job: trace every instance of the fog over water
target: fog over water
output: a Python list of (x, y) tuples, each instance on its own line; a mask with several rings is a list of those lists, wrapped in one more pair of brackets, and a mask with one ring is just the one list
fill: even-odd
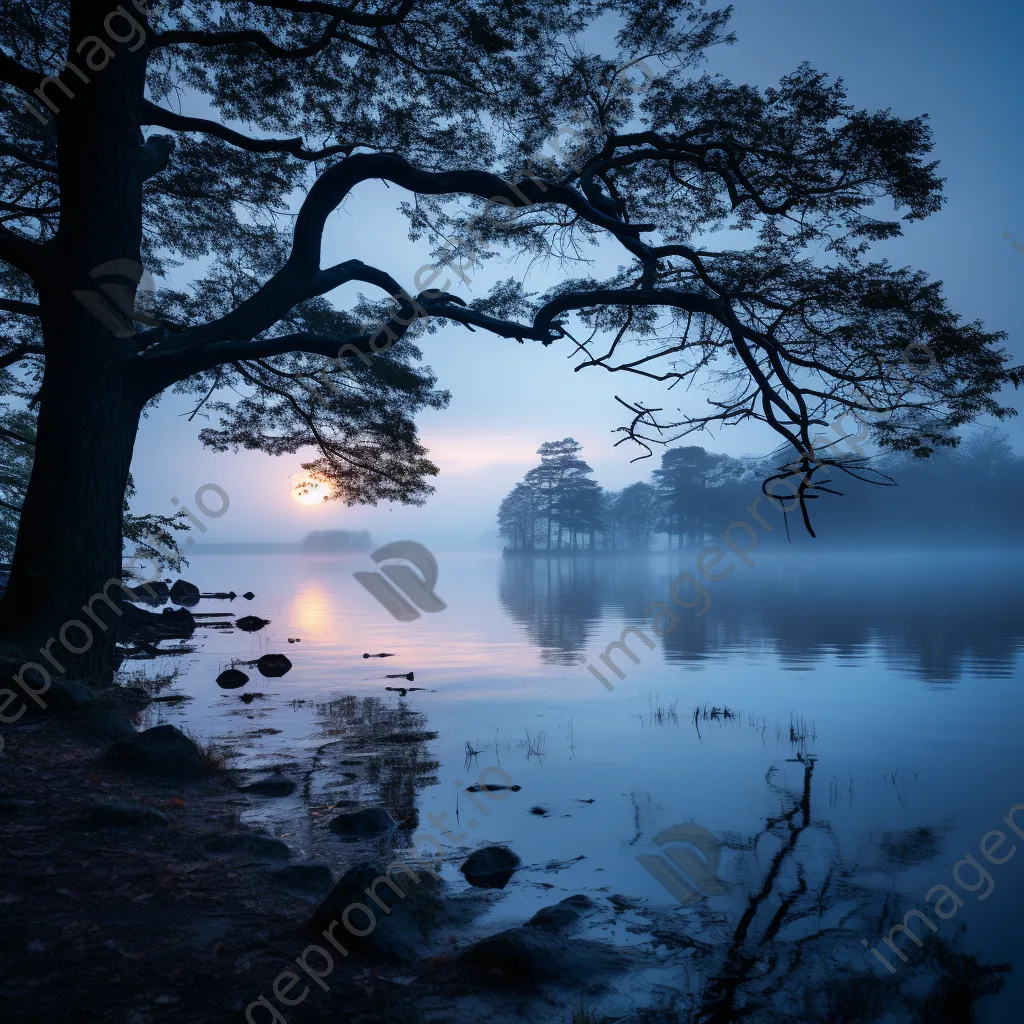
[[(833, 960), (852, 966), (858, 984), (885, 984), (889, 974), (861, 943), (865, 938), (895, 961), (881, 939), (937, 885), (948, 885), (958, 862), (995, 828), (1014, 805), (1024, 801), (1020, 750), (1024, 553), (952, 548), (840, 551), (802, 546), (758, 549), (725, 580), (706, 584), (710, 605), (681, 609), (677, 626), (663, 637), (651, 628), (651, 602), (669, 602), (672, 580), (695, 567), (695, 548), (648, 556), (504, 558), (495, 553), (437, 554), (443, 611), (398, 623), (352, 577), (373, 567), (368, 555), (199, 554), (187, 574), (204, 590), (254, 590), (256, 598), (230, 614), (256, 613), (271, 620), (259, 633), (200, 628), (196, 653), (173, 660), (181, 671), (170, 690), (194, 699), (150, 712), (152, 720), (174, 722), (232, 747), (237, 768), (283, 766), (304, 781), (296, 797), (266, 801), (252, 816), (303, 853), (339, 864), (354, 854), (325, 829), (330, 807), (382, 802), (402, 826), (388, 853), (408, 851), (418, 830), (452, 829), (444, 875), (457, 893), (467, 887), (455, 868), (464, 851), (482, 842), (509, 842), (524, 866), (467, 926), (459, 942), (520, 922), (563, 895), (585, 892), (605, 906), (586, 933), (638, 950), (661, 947), (671, 933), (726, 951), (729, 929), (752, 904), (762, 931), (781, 914), (768, 939), (782, 959), (813, 932), (816, 954), (793, 974), (793, 985), (837, 984)], [(964, 906), (935, 933), (940, 940), (988, 965), (1018, 962), (1024, 894), (1023, 862), (1012, 860), (990, 868), (992, 899), (956, 888)], [(687, 909), (644, 865), (664, 853), (664, 830), (696, 824), (723, 843), (717, 875), (725, 888)], [(243, 690), (221, 690), (213, 680), (232, 659), (252, 660), (267, 652), (286, 652), (294, 667), (282, 678), (253, 677)], [(983, 1020), (1002, 1021), (1023, 994), (1017, 974), (998, 974), (1002, 991), (982, 1001)], [(477, 779), (521, 786), (475, 811), (463, 790)], [(902, 937), (907, 975), (934, 977), (938, 961)], [(633, 1001), (651, 993), (639, 976), (619, 991)], [(602, 667), (613, 691), (589, 674), (581, 660)], [(194, 611), (226, 609), (224, 600), (203, 600)], [(775, 856), (783, 857), (766, 894), (762, 891)], [(168, 667), (159, 661), (138, 666), (147, 675)], [(622, 678), (599, 659), (609, 653)]]

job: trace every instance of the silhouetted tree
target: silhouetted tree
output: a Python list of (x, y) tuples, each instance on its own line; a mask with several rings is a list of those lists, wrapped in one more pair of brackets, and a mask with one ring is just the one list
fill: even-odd
[(536, 491), (525, 483), (518, 483), (503, 500), (499, 508), (497, 517), (500, 536), (506, 538), (513, 550), (534, 550), (536, 542), (538, 511)]
[[(12, 557), (34, 458), (36, 442), (36, 416), (28, 410), (6, 410), (0, 414), (0, 529), (0, 560), (6, 561)], [(150, 513), (140, 515), (130, 512), (129, 501), (136, 493), (133, 478), (129, 473), (122, 509), (123, 547), (131, 545), (138, 558), (150, 563), (158, 572), (179, 571), (186, 562), (174, 534), (191, 530), (185, 511), (180, 511), (169, 517)], [(138, 574), (130, 571), (124, 574), (129, 580)]]
[(711, 476), (721, 458), (700, 447), (692, 446), (665, 450), (662, 455), (661, 467), (654, 470), (652, 475), (657, 493), (660, 516), (657, 528), (677, 538), (680, 547), (686, 540), (701, 543), (706, 532), (713, 528), (710, 494), (711, 490)]
[[(923, 949), (895, 975), (884, 974), (861, 947), (863, 935), (875, 936), (880, 926), (894, 916), (896, 902), (857, 882), (858, 866), (844, 862), (830, 824), (812, 813), (812, 780), (816, 758), (801, 751), (788, 760), (803, 767), (802, 787), (795, 793), (785, 786), (775, 765), (765, 778), (782, 803), (780, 814), (767, 818), (763, 829), (748, 842), (730, 841), (732, 848), (756, 853), (755, 883), (740, 913), (734, 915), (723, 941), (692, 941), (692, 964), (707, 977), (688, 1019), (693, 1024), (731, 1024), (742, 1019), (757, 1024), (789, 1024), (796, 1019), (809, 1024), (870, 1024), (882, 1020), (969, 1024), (977, 1019), (978, 1002), (1001, 989), (1012, 964), (985, 964), (941, 936), (927, 933)], [(934, 855), (935, 845), (920, 839), (931, 830), (916, 829), (911, 836), (891, 836), (889, 848), (904, 852), (903, 862), (883, 865), (891, 871)], [(716, 931), (721, 931), (721, 916), (710, 912)]]
[[(413, 342), (445, 321), (547, 346), (582, 329), (581, 364), (672, 382), (709, 374), (716, 389), (710, 412), (665, 425), (648, 405), (634, 404), (626, 435), (646, 448), (715, 422), (765, 421), (798, 453), (802, 494), (821, 470), (807, 457), (815, 425), (846, 409), (892, 409), (872, 427), (881, 445), (925, 454), (978, 414), (1007, 415), (998, 393), (1022, 377), (997, 345), (1003, 335), (961, 321), (926, 275), (869, 257), (866, 248), (939, 209), (943, 200), (926, 121), (855, 109), (840, 84), (804, 65), (765, 91), (690, 72), (725, 34), (729, 12), (682, 0), (652, 8), (649, 0), (381, 0), (373, 4), (304, 0), (119, 7), (114, 18), (109, 0), (30, 0), (5, 7), (0, 26), (0, 319), (0, 364), (39, 408), (38, 441), (9, 583), (0, 608), (0, 637), (31, 653), (120, 569), (122, 505), (140, 416), (166, 390), (183, 391), (220, 418), (199, 435), (214, 450), (315, 451), (306, 467), (334, 483), (343, 502), (424, 501), (435, 469), (415, 435), (414, 414), (446, 403)], [(443, 269), (408, 295), (387, 270), (350, 258), (321, 266), (328, 217), (374, 179), (408, 190), (412, 234), (436, 241), (438, 261), (468, 285), (467, 267), (496, 245), (543, 260), (605, 237), (627, 253), (626, 264), (605, 280), (569, 279), (537, 297), (510, 281), (470, 304), (449, 292)], [(188, 291), (159, 291), (145, 312), (134, 305), (143, 263), (154, 274), (183, 261), (204, 268)], [(90, 679), (109, 675), (113, 632), (103, 629), (75, 669)], [(357, 282), (394, 298), (387, 308), (364, 301), (341, 313), (325, 296)], [(935, 368), (911, 385), (899, 371), (909, 342), (927, 343)], [(615, 58), (586, 51), (594, 22), (606, 14), (615, 22)], [(747, 248), (694, 248), (689, 241), (729, 227), (746, 228)], [(652, 61), (642, 101), (637, 96), (640, 60)], [(381, 331), (361, 326), (374, 310), (385, 320)], [(548, 138), (558, 139), (553, 157), (539, 152)]]
[(631, 551), (647, 551), (651, 544), (657, 523), (657, 494), (655, 488), (649, 484), (636, 483), (623, 489), (617, 496), (614, 506), (614, 514), (617, 527), (617, 538), (622, 546)]

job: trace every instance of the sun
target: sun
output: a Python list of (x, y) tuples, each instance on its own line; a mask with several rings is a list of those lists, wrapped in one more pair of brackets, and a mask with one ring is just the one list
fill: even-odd
[(310, 506), (321, 504), (335, 492), (331, 483), (323, 478), (310, 473), (295, 473), (290, 478), (292, 486), (291, 491), (293, 499), (301, 505)]

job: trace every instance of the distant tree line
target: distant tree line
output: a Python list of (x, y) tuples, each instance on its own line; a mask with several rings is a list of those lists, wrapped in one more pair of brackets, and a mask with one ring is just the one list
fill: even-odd
[(739, 479), (755, 471), (743, 461), (709, 453), (697, 446), (666, 450), (651, 483), (637, 482), (619, 491), (607, 490), (593, 479), (593, 469), (579, 456), (583, 446), (572, 437), (544, 443), (538, 450), (541, 460), (503, 500), (498, 511), (499, 533), (512, 551), (588, 550), (648, 551), (657, 533), (667, 533), (670, 545), (681, 546), (699, 541), (718, 524), (720, 511), (738, 491)]
[(374, 547), (369, 530), (355, 531), (338, 529), (330, 530), (312, 531), (303, 540), (301, 546), (304, 551), (312, 553), (324, 553), (346, 551), (356, 552), (369, 551)]
[[(762, 481), (771, 474), (777, 460), (759, 457), (734, 458), (693, 446), (666, 449), (649, 483), (635, 483), (619, 491), (604, 489), (593, 477), (593, 470), (581, 457), (582, 445), (572, 437), (544, 443), (538, 450), (541, 460), (502, 500), (497, 515), (499, 531), (509, 551), (648, 551), (659, 533), (665, 535), (667, 548), (700, 546), (719, 533), (760, 494)], [(832, 484), (841, 494), (816, 503), (822, 541), (866, 544), (935, 542), (983, 545), (997, 543), (1018, 547), (1024, 543), (1018, 527), (1024, 492), (1024, 460), (1014, 452), (1007, 438), (993, 428), (972, 434), (960, 447), (921, 459), (900, 453), (873, 459), (874, 478), (896, 486), (874, 486), (840, 474)]]

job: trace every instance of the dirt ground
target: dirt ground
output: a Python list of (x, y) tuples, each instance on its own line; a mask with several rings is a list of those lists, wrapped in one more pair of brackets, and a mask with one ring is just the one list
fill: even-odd
[[(212, 834), (243, 831), (237, 818), (248, 803), (224, 773), (205, 782), (187, 784), (125, 778), (97, 765), (104, 746), (82, 741), (65, 720), (48, 717), (22, 727), (4, 729), (5, 746), (0, 763), (0, 873), (0, 996), (4, 1020), (132, 1023), (244, 1021), (246, 1007), (262, 993), (269, 994), (273, 980), (309, 942), (300, 929), (317, 901), (285, 890), (269, 876), (274, 867), (246, 856), (215, 857), (200, 852), (201, 840)], [(338, 1020), (340, 1005), (350, 1021), (407, 1021), (420, 1019), (406, 969), (393, 971), (403, 982), (389, 982), (387, 969), (344, 963), (335, 967), (327, 994), (315, 987), (305, 1004), (288, 1013), (289, 1021)], [(140, 804), (159, 809), (170, 818), (167, 826), (97, 827), (87, 823), (88, 806), (101, 802)], [(445, 970), (439, 963), (427, 972), (439, 983)], [(255, 1020), (270, 1020), (269, 1014), (256, 1010)], [(11, 801), (32, 801), (25, 808)]]

